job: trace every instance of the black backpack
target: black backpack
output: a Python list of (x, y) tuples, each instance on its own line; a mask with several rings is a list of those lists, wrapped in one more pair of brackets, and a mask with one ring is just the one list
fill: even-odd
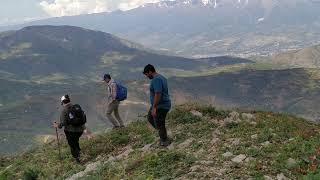
[(86, 117), (85, 112), (84, 112), (79, 104), (75, 104), (74, 106), (73, 104), (69, 111), (68, 115), (69, 117), (67, 121), (68, 126), (69, 125), (76, 126), (81, 126), (85, 124), (86, 122)]

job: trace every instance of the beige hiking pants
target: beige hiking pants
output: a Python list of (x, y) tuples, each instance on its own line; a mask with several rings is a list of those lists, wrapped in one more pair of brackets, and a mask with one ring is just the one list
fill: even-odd
[[(124, 124), (119, 114), (119, 106), (120, 102), (116, 100), (115, 100), (109, 104), (107, 108), (107, 112), (106, 115), (109, 120), (113, 125), (115, 127), (124, 126)], [(115, 118), (112, 116), (113, 111), (114, 112)]]

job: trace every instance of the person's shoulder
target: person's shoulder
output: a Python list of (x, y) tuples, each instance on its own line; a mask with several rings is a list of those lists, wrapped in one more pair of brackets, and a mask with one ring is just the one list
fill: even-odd
[(168, 79), (166, 77), (160, 74), (159, 73), (158, 79), (162, 81), (166, 81)]

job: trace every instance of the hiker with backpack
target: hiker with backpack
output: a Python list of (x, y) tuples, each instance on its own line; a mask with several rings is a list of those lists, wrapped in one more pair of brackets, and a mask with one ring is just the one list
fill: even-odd
[(80, 163), (80, 153), (81, 149), (79, 144), (79, 140), (83, 133), (86, 128), (85, 126), (86, 120), (86, 116), (84, 112), (78, 104), (73, 105), (71, 102), (69, 95), (65, 95), (61, 97), (61, 104), (63, 107), (63, 109), (60, 116), (60, 123), (54, 122), (54, 127), (61, 129), (63, 126), (67, 141), (70, 147), (71, 153), (74, 158), (76, 162)]
[(167, 114), (171, 108), (171, 102), (169, 94), (168, 89), (167, 79), (163, 76), (162, 75), (157, 73), (153, 65), (149, 64), (147, 65), (146, 65), (144, 69), (143, 74), (151, 80), (150, 87), (150, 101), (151, 105), (150, 109), (148, 113), (148, 120), (151, 125), (156, 129), (158, 130), (160, 138), (160, 146), (164, 146), (165, 147), (171, 144), (171, 140), (168, 138), (165, 123), (166, 118)]
[[(114, 80), (111, 76), (110, 74), (105, 74), (103, 77), (103, 81), (107, 84), (108, 90), (108, 102), (107, 111), (106, 115), (109, 120), (112, 124), (113, 125), (113, 129), (123, 128), (124, 127), (124, 123), (121, 118), (119, 114), (119, 108), (120, 102), (126, 99), (127, 97), (127, 89), (119, 83)], [(115, 119), (112, 115), (113, 112), (115, 116)]]

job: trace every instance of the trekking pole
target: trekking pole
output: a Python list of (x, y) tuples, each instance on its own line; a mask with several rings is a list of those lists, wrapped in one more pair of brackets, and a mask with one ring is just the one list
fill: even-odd
[(62, 159), (61, 154), (60, 145), (58, 133), (58, 129), (56, 128), (55, 127), (56, 132), (56, 136), (58, 145), (59, 157), (60, 161)]

